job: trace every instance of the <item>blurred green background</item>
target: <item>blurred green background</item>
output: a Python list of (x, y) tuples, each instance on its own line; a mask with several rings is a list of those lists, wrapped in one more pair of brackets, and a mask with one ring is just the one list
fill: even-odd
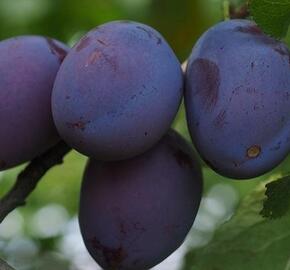
[[(127, 19), (134, 20), (148, 24), (157, 29), (168, 41), (182, 62), (186, 59), (198, 37), (213, 24), (223, 20), (222, 0), (61, 0), (0, 0), (0, 40), (14, 36), (30, 34), (50, 36), (58, 39), (72, 46), (86, 32), (97, 25), (113, 20)], [(81, 180), (86, 158), (77, 153), (73, 152), (66, 157), (63, 165), (52, 169), (44, 178), (29, 199), (26, 206), (11, 213), (0, 227), (0, 257), (6, 260), (17, 269), (91, 270), (99, 268), (90, 258), (85, 250), (78, 230), (77, 215), (79, 195)], [(214, 232), (223, 222), (231, 217), (240, 200), (254, 188), (260, 180), (268, 179), (272, 173), (252, 181), (233, 181), (217, 175), (204, 166), (205, 186), (204, 196), (198, 217), (186, 243), (173, 255), (154, 269), (159, 270), (191, 269), (187, 266), (183, 266), (183, 257), (188, 249), (192, 249), (206, 245), (211, 239)], [(0, 195), (4, 194), (12, 185), (17, 174), (24, 166), (0, 174)], [(189, 140), (183, 107), (180, 112), (173, 126)], [(279, 173), (287, 171), (286, 161), (274, 173)]]

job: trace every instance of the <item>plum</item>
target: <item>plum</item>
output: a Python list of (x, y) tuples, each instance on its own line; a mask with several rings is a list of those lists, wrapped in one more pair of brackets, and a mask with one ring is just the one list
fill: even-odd
[(61, 63), (69, 50), (66, 46), (58, 41), (49, 38), (38, 36), (21, 36), (8, 39), (0, 42), (0, 120), (1, 124), (0, 135), (0, 170), (4, 170), (30, 160), (47, 150), (48, 148), (57, 143), (60, 139), (53, 122), (51, 110), (51, 95), (55, 78)]
[(94, 259), (106, 270), (143, 270), (148, 269), (161, 262), (182, 244), (193, 223), (199, 207), (202, 191), (202, 175), (200, 166), (193, 154), (192, 150), (185, 140), (174, 131), (170, 131), (161, 141), (146, 153), (128, 160), (109, 162), (98, 161), (91, 159), (88, 164), (84, 176), (81, 193), (79, 220), (82, 234), (86, 247)]
[(202, 157), (212, 169), (225, 176), (238, 179), (247, 179), (261, 175), (271, 170), (281, 162), (287, 155), (290, 149), (290, 54), (286, 45), (264, 34), (254, 22), (247, 20), (229, 20), (216, 25), (203, 34), (194, 47), (189, 58), (186, 74), (186, 81), (185, 100), (188, 124), (193, 142)]
[(92, 158), (106, 161), (127, 159), (143, 153), (157, 143), (168, 130), (178, 110), (183, 94), (183, 76), (179, 62), (172, 50), (162, 36), (149, 26), (134, 22), (122, 21), (117, 21), (104, 24), (92, 30), (79, 41), (70, 52), (61, 67), (58, 73), (53, 91), (52, 102), (53, 115), (56, 126), (61, 136), (71, 147)]

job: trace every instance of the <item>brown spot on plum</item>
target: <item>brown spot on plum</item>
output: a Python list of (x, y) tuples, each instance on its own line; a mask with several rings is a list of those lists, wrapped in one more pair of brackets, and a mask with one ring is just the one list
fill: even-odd
[(220, 72), (218, 66), (213, 62), (207, 59), (201, 58), (197, 58), (189, 68), (189, 73), (192, 77), (196, 79), (195, 82), (198, 87), (194, 93), (200, 95), (203, 101), (205, 108), (208, 110), (212, 109), (217, 103), (219, 95), (220, 79)]
[(67, 54), (67, 51), (59, 45), (52, 39), (48, 38), (46, 38), (46, 40), (49, 46), (51, 53), (58, 57), (59, 62), (61, 63), (63, 61)]
[(5, 161), (1, 160), (0, 161), (0, 169), (5, 169), (7, 165), (7, 163)]
[(104, 257), (106, 263), (109, 267), (109, 269), (118, 269), (121, 267), (122, 263), (127, 256), (127, 254), (125, 251), (122, 246), (121, 246), (117, 248), (111, 248), (104, 245), (99, 241), (98, 241), (96, 237), (95, 237), (90, 240), (92, 247), (97, 253), (101, 253)]
[(176, 160), (179, 165), (179, 166), (184, 167), (191, 167), (193, 166), (192, 162), (192, 158), (188, 154), (181, 150), (177, 150), (176, 152), (175, 150), (174, 156)]
[(72, 123), (67, 123), (67, 125), (69, 128), (80, 129), (82, 131), (84, 131), (86, 127), (86, 124), (90, 123), (90, 121), (85, 122), (81, 120), (80, 121)]
[(88, 67), (89, 65), (93, 65), (99, 60), (102, 55), (102, 53), (100, 51), (96, 50), (91, 54), (90, 55), (87, 61), (85, 66)]
[(250, 147), (247, 150), (247, 157), (252, 159), (256, 158), (260, 155), (262, 150), (260, 146), (258, 145), (254, 145)]
[(226, 121), (225, 123), (226, 115), (226, 110), (221, 110), (219, 114), (217, 116), (214, 121), (214, 124), (217, 128), (221, 128), (225, 125)]
[(84, 36), (79, 42), (76, 47), (76, 51), (79, 52), (89, 46), (90, 42), (91, 42), (91, 38), (86, 36)]
[(250, 34), (255, 35), (262, 35), (263, 33), (261, 29), (256, 25), (251, 25), (247, 26), (242, 26), (236, 27), (235, 31), (236, 30), (238, 32)]

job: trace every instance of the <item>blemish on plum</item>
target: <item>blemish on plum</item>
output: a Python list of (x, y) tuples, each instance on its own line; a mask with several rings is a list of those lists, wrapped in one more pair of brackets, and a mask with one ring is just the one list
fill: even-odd
[(257, 35), (261, 35), (263, 34), (262, 30), (257, 26), (255, 25), (250, 25), (248, 26), (242, 26), (236, 27), (235, 31), (236, 30), (238, 32), (250, 34)]
[(254, 145), (250, 147), (247, 150), (247, 157), (252, 159), (256, 158), (260, 155), (262, 150), (260, 146), (258, 145)]
[(233, 161), (233, 164), (236, 168), (240, 166), (239, 165), (237, 162)]
[(127, 230), (125, 228), (125, 224), (121, 222), (119, 225), (119, 229), (121, 234), (125, 236), (127, 235)]
[(76, 51), (79, 52), (89, 46), (91, 39), (91, 38), (86, 36), (82, 38), (79, 42), (76, 48)]
[(281, 122), (284, 123), (286, 119), (286, 117), (284, 116), (281, 117)]
[(270, 150), (275, 151), (279, 150), (281, 147), (282, 141), (279, 141), (275, 146), (270, 149)]
[(246, 92), (249, 94), (253, 94), (257, 93), (257, 90), (255, 88), (251, 87), (247, 87)]
[(201, 96), (203, 100), (204, 105), (207, 110), (211, 110), (217, 103), (219, 95), (220, 79), (220, 72), (218, 66), (213, 62), (207, 59), (201, 58), (197, 58), (189, 68), (189, 72), (193, 78), (196, 78), (196, 84), (198, 87), (194, 93)]
[(176, 160), (180, 167), (193, 167), (192, 160), (190, 156), (188, 154), (181, 150), (177, 150), (176, 152), (175, 150), (174, 156)]
[(253, 108), (254, 111), (261, 109), (260, 108), (258, 104), (256, 103)]
[(284, 93), (284, 97), (288, 100), (289, 100), (290, 94), (288, 91)]
[(53, 54), (58, 57), (59, 62), (61, 63), (63, 61), (67, 54), (67, 51), (59, 46), (55, 41), (49, 38), (46, 38), (46, 40), (48, 44), (52, 54)]
[(81, 120), (80, 121), (73, 123), (67, 123), (67, 125), (69, 128), (80, 129), (82, 131), (84, 131), (86, 127), (86, 124), (90, 123), (90, 121), (85, 122)]
[(141, 30), (145, 32), (146, 34), (147, 32), (148, 37), (151, 39), (153, 36), (156, 40), (157, 45), (161, 45), (162, 43), (162, 39), (159, 37), (153, 32), (152, 31), (141, 26), (136, 26), (136, 28)]
[(283, 57), (287, 57), (289, 59), (287, 59), (290, 65), (290, 54), (289, 50), (286, 46), (278, 45), (280, 46), (276, 46), (274, 47), (274, 51), (275, 51)]
[(221, 110), (217, 116), (214, 121), (214, 125), (218, 128), (222, 128), (225, 125), (226, 121), (225, 123), (226, 115), (226, 110)]
[(113, 57), (108, 55), (103, 52), (102, 55), (107, 63), (109, 64), (114, 71), (117, 71), (117, 63), (116, 61), (117, 59)]
[(103, 45), (107, 47), (109, 45), (102, 40), (98, 39), (97, 39), (98, 42)]
[(88, 67), (89, 65), (93, 65), (99, 60), (102, 55), (102, 53), (100, 51), (96, 50), (91, 54), (90, 55), (87, 61), (85, 66)]
[(148, 136), (148, 133), (146, 132), (143, 134), (146, 136)]
[(133, 222), (134, 229), (138, 231), (145, 232), (146, 230), (141, 224), (140, 222), (135, 222), (134, 224)]
[(121, 246), (117, 248), (111, 248), (104, 245), (99, 242), (96, 237), (95, 237), (90, 240), (90, 241), (93, 248), (97, 253), (101, 252), (103, 255), (107, 265), (111, 268), (114, 269), (118, 269), (121, 265), (124, 260), (127, 256), (127, 254), (124, 250), (122, 246)]

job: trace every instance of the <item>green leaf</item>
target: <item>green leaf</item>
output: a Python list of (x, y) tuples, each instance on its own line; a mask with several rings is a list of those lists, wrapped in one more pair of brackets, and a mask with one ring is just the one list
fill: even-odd
[(289, 211), (290, 207), (290, 177), (288, 176), (272, 182), (266, 185), (267, 191), (266, 189), (266, 194), (267, 198), (264, 202), (264, 207), (261, 213), (264, 217), (275, 219), (273, 218), (279, 218), (285, 215)]
[(250, 0), (250, 10), (251, 14), (258, 25), (262, 28), (265, 33), (277, 38), (281, 38), (286, 36), (290, 22), (290, 0)]
[(185, 260), (184, 270), (254, 270), (260, 269), (267, 270), (290, 270), (290, 254), (289, 250), (290, 236), (290, 215), (285, 215), (282, 219), (270, 220), (261, 217), (260, 212), (263, 206), (264, 194), (266, 189), (264, 183), (243, 200), (233, 218), (218, 229), (212, 241), (206, 246), (202, 248), (193, 250), (188, 253)]

